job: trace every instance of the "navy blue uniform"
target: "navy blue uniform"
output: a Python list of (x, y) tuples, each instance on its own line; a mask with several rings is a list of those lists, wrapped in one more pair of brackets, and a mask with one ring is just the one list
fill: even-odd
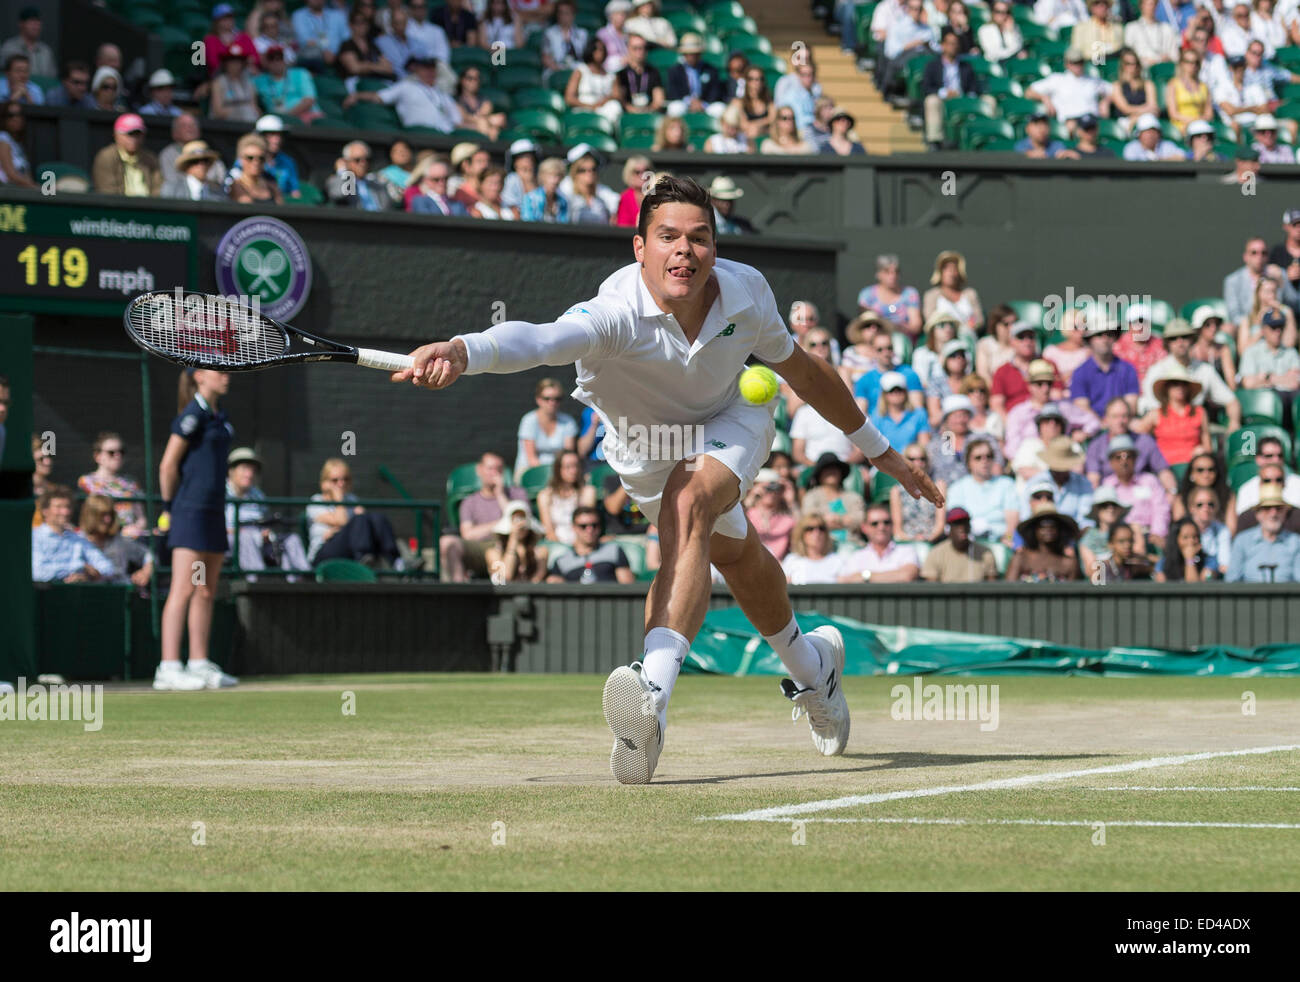
[(226, 461), (234, 431), (224, 411), (213, 412), (197, 395), (172, 422), (171, 432), (186, 440), (188, 447), (180, 465), (181, 477), (170, 511), (171, 524), (168, 536), (168, 547), (185, 548), (203, 552), (225, 553), (229, 549), (224, 513), (227, 466)]

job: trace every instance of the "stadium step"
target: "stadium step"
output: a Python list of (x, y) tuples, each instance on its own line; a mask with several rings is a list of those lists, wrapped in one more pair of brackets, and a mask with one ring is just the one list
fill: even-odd
[(771, 43), (775, 54), (788, 60), (797, 42), (809, 48), (818, 67), (818, 78), (825, 93), (856, 119), (855, 133), (870, 153), (924, 152), (923, 135), (908, 128), (905, 113), (890, 106), (878, 93), (869, 74), (859, 71), (854, 56), (841, 53), (838, 39), (827, 34), (824, 25), (813, 18), (803, 5), (784, 0), (746, 0), (745, 9)]

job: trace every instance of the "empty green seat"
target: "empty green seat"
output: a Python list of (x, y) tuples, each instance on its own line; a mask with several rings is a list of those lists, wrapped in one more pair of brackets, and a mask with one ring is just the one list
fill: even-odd
[(337, 558), (323, 561), (315, 567), (315, 577), (318, 582), (352, 582), (375, 583), (377, 578), (373, 570), (361, 563), (350, 559)]

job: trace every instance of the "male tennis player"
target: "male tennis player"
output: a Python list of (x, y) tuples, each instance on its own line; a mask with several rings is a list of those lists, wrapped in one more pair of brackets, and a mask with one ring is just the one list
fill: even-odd
[[(621, 784), (649, 783), (662, 750), (668, 703), (689, 644), (703, 624), (711, 587), (710, 562), (721, 572), (746, 616), (775, 650), (793, 678), (780, 683), (797, 716), (807, 713), (815, 747), (826, 756), (843, 753), (849, 732), (849, 714), (840, 679), (844, 663), (844, 641), (836, 629), (826, 626), (804, 635), (794, 617), (783, 571), (748, 521), (741, 504), (774, 442), (772, 405), (750, 405), (738, 393), (738, 378), (751, 354), (766, 363), (826, 419), (842, 429), (867, 458), (915, 497), (924, 496), (942, 508), (943, 497), (927, 476), (911, 469), (862, 413), (833, 367), (796, 346), (779, 313), (772, 290), (757, 269), (716, 256), (714, 215), (708, 191), (692, 180), (665, 176), (644, 196), (632, 248), (636, 261), (606, 278), (596, 297), (569, 309), (555, 323), (510, 322), (415, 349), (413, 368), (392, 374), (392, 379), (439, 390), (465, 374), (518, 372), (544, 365), (578, 364), (576, 398), (594, 409), (606, 425), (605, 456), (640, 509), (659, 529), (662, 563), (647, 597), (643, 659), (611, 673), (603, 694), (604, 715), (615, 735), (610, 769)], [(700, 436), (683, 454), (631, 438), (667, 426), (686, 427)]]

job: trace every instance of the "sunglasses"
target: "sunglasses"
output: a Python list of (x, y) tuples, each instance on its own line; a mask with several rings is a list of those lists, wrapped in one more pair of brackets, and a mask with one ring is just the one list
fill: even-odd
[(971, 461), (975, 461), (992, 460), (993, 458), (991, 454), (984, 453), (986, 454), (979, 454), (973, 455), (969, 458)]
[(111, 456), (123, 456), (125, 451), (121, 448), (116, 448), (112, 449), (108, 448), (101, 448), (101, 453)]
[(354, 163), (368, 163), (371, 159), (369, 155), (353, 157), (346, 158), (348, 161)]
[(865, 523), (869, 527), (877, 527), (881, 526), (892, 525), (892, 519), (884, 519)]
[(539, 401), (553, 402), (557, 402), (561, 401), (561, 397), (557, 395), (551, 396), (544, 395), (539, 397)]
[(350, 483), (351, 478), (347, 476), (343, 476), (341, 477), (334, 477), (326, 478), (324, 483)]
[(927, 459), (923, 456), (907, 456), (905, 459), (911, 462), (921, 463), (925, 463)]
[(574, 523), (574, 528), (582, 530), (589, 530), (598, 529), (599, 525), (596, 523), (591, 523)]
[(597, 169), (593, 166), (591, 167), (582, 167), (576, 169), (575, 173), (595, 173)]
[(815, 525), (813, 526), (809, 526), (804, 529), (805, 533), (810, 532), (828, 532), (828, 527), (824, 525)]
[(809, 347), (830, 347), (830, 342), (823, 340), (817, 340), (809, 342)]
[(252, 162), (265, 162), (266, 158), (265, 155), (259, 154), (242, 154), (242, 159)]
[(1216, 468), (1211, 466), (1192, 467), (1192, 473), (1215, 473)]
[(779, 121), (787, 121), (794, 122), (794, 116), (787, 114), (782, 114), (777, 117)]

